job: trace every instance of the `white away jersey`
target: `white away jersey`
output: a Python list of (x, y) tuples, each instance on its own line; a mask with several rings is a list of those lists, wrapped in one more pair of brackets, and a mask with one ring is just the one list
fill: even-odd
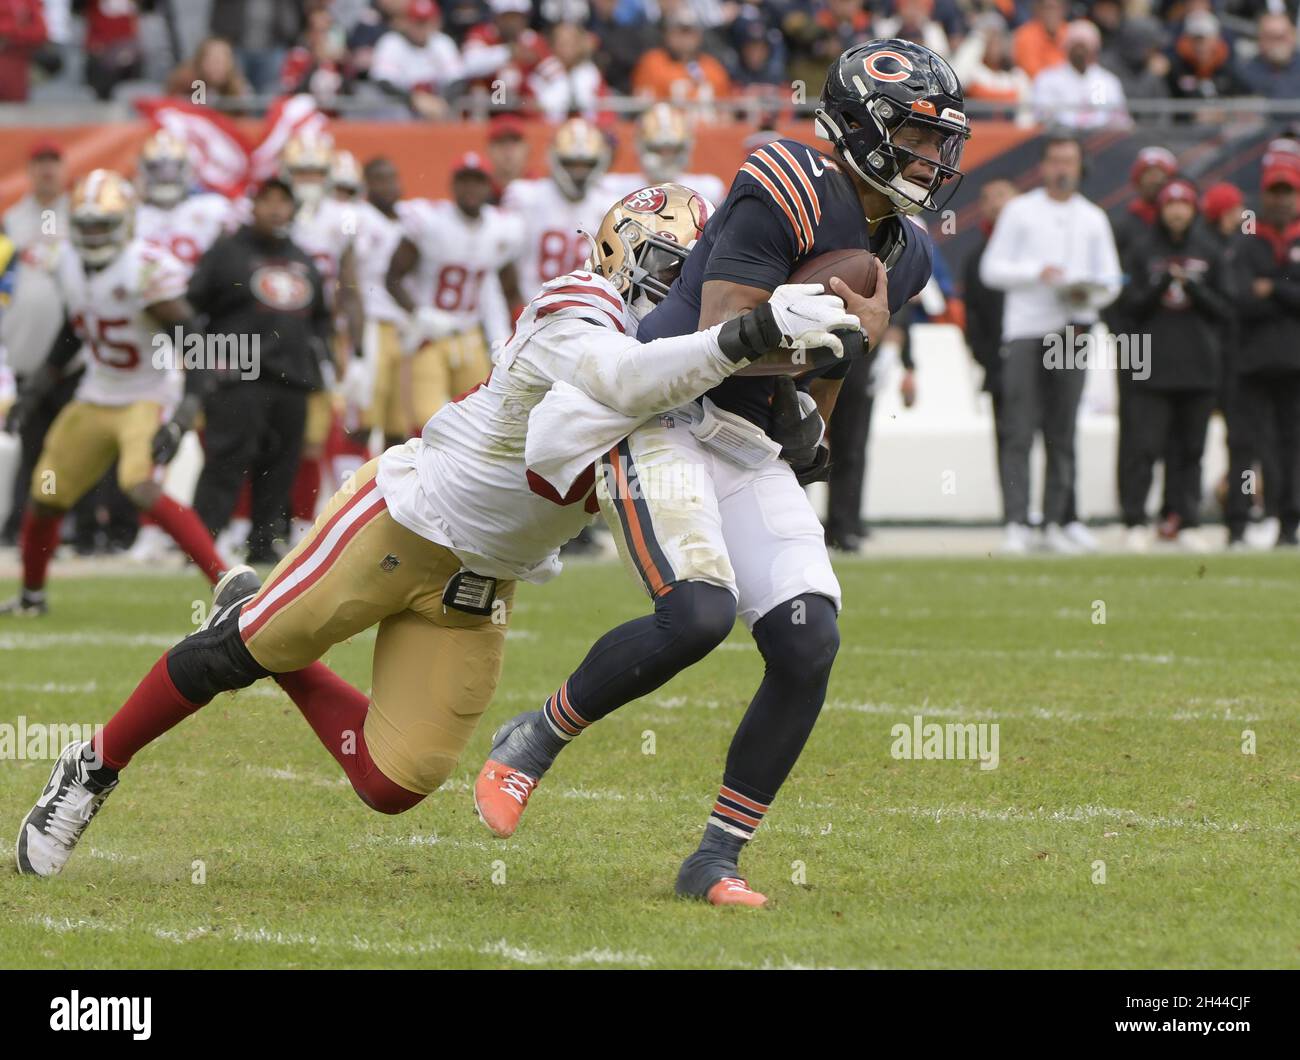
[(144, 399), (170, 404), (180, 395), (180, 372), (172, 366), (172, 330), (156, 322), (145, 310), (155, 304), (185, 296), (190, 270), (162, 247), (139, 238), (132, 240), (113, 261), (100, 270), (87, 270), (70, 242), (60, 246), (57, 276), (67, 311), (81, 340), (88, 367), (76, 393), (77, 400), (118, 407)]
[[(381, 458), (377, 482), (394, 520), (417, 534), (452, 549), (470, 569), (488, 576), (543, 582), (559, 572), (558, 549), (583, 528), (597, 510), (593, 469), (579, 477), (564, 496), (524, 465), (529, 414), (555, 386), (568, 385), (616, 412), (644, 418), (675, 407), (697, 396), (736, 367), (719, 351), (715, 330), (641, 344), (635, 338), (635, 322), (610, 284), (592, 273), (578, 272), (552, 280), (522, 313), (511, 340), (501, 349), (488, 381), (462, 398), (443, 407), (425, 425), (421, 437), (387, 451)], [(575, 434), (575, 448), (586, 441)]]
[(332, 305), (337, 286), (342, 258), (357, 232), (360, 204), (353, 202), (345, 202), (326, 196), (311, 208), (301, 207), (293, 219), (292, 240), (311, 257), (323, 280), (327, 302)]
[(520, 248), (518, 227), (515, 218), (490, 205), (484, 207), (477, 219), (468, 218), (449, 200), (416, 200), (408, 203), (402, 215), (405, 232), (421, 254), (412, 292), (416, 305), (431, 305), (457, 317), (458, 330), (468, 330), (483, 322), (490, 332), (500, 333), (499, 321), (489, 328), (482, 319), (488, 307), (499, 309), (501, 298), (484, 297), (499, 290), (498, 271), (519, 256)]
[(616, 200), (602, 181), (594, 184), (581, 201), (574, 202), (565, 197), (550, 177), (513, 181), (504, 192), (502, 207), (514, 216), (521, 247), (519, 262), (519, 284), (522, 297), (530, 300), (546, 282), (585, 266), (591, 252), (591, 241), (586, 232), (594, 237), (606, 213)]
[(232, 202), (221, 194), (203, 193), (188, 197), (169, 210), (143, 202), (137, 209), (135, 236), (164, 248), (191, 271), (204, 252), (234, 223), (235, 211)]
[(408, 204), (400, 201), (395, 208), (398, 216), (391, 219), (366, 200), (354, 204), (356, 224), (355, 238), (353, 242), (357, 283), (360, 289), (364, 314), (367, 321), (396, 322), (402, 320), (405, 315), (393, 300), (386, 287), (386, 274), (393, 254), (405, 233), (402, 217)]

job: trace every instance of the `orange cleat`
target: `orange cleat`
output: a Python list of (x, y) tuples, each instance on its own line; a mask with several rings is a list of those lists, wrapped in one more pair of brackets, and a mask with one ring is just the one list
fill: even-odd
[(751, 889), (744, 879), (733, 877), (725, 877), (714, 884), (707, 892), (707, 899), (710, 904), (717, 906), (740, 906), (759, 908), (765, 905), (767, 901), (766, 896)]
[(487, 759), (477, 778), (474, 787), (474, 804), (480, 820), (498, 837), (507, 838), (515, 832), (531, 794), (538, 781), (517, 770), (492, 759)]

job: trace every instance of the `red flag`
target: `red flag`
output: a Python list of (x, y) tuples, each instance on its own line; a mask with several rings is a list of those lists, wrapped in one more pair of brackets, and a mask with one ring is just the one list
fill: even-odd
[(252, 147), (231, 119), (210, 107), (195, 104), (183, 99), (161, 98), (147, 98), (134, 100), (137, 110), (155, 127), (166, 130), (189, 144), (196, 176), (208, 188), (232, 198), (240, 194), (250, 179), (250, 163)]
[(319, 109), (314, 97), (309, 93), (281, 96), (272, 105), (267, 114), (265, 127), (261, 141), (252, 153), (250, 164), (250, 179), (260, 182), (276, 172), (279, 156), (288, 140), (300, 133), (317, 134), (326, 132), (329, 117)]

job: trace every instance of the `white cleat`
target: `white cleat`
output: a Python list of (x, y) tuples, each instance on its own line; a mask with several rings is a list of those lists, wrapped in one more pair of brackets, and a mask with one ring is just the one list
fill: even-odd
[(166, 558), (171, 551), (173, 542), (169, 535), (158, 526), (151, 524), (147, 524), (139, 529), (135, 542), (125, 556), (131, 562), (144, 565), (153, 565)]
[(1003, 555), (1023, 555), (1029, 553), (1032, 536), (1029, 527), (1023, 524), (1008, 523), (1005, 528), (1003, 538), (999, 550)]
[(1196, 528), (1187, 528), (1179, 531), (1175, 539), (1175, 544), (1185, 551), (1199, 554), (1211, 551), (1211, 545)]
[(82, 754), (89, 742), (79, 741), (66, 746), (56, 763), (43, 793), (20, 827), (16, 847), (16, 862), (18, 873), (48, 877), (58, 874), (62, 870), (89, 823), (118, 783), (116, 779), (106, 784), (96, 783), (89, 775), (89, 764)]
[(1125, 547), (1128, 552), (1142, 554), (1150, 552), (1153, 542), (1152, 530), (1144, 525), (1129, 527), (1125, 533)]
[(1063, 528), (1063, 532), (1066, 538), (1074, 544), (1080, 552), (1094, 553), (1099, 551), (1100, 545), (1097, 539), (1083, 522), (1076, 520), (1067, 524)]
[(1056, 524), (1049, 524), (1044, 528), (1043, 539), (1044, 548), (1049, 552), (1062, 555), (1080, 555), (1084, 550), (1070, 538), (1062, 527)]

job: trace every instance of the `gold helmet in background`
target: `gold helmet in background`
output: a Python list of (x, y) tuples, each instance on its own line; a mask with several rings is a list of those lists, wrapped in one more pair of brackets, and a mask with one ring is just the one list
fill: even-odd
[(85, 265), (97, 268), (106, 265), (116, 257), (131, 239), (134, 227), (136, 195), (131, 183), (123, 176), (111, 170), (95, 169), (80, 180), (73, 190), (69, 206), (70, 240)]
[(665, 101), (655, 104), (643, 113), (637, 124), (636, 147), (642, 170), (647, 180), (657, 183), (674, 181), (686, 170), (694, 143), (686, 113)]
[(338, 198), (350, 200), (360, 197), (363, 187), (363, 177), (361, 168), (352, 152), (340, 149), (333, 153), (329, 175), (329, 189)]
[(551, 175), (563, 194), (572, 201), (580, 200), (586, 193), (606, 172), (611, 162), (611, 149), (605, 136), (594, 124), (584, 118), (570, 118), (558, 127), (548, 151), (548, 162)]
[(291, 186), (295, 199), (301, 204), (312, 206), (324, 196), (333, 160), (334, 146), (332, 137), (322, 132), (304, 132), (296, 134), (287, 141), (280, 154), (280, 174)]
[(607, 212), (594, 239), (593, 270), (612, 284), (639, 319), (665, 297), (712, 212), (712, 207), (705, 198), (689, 188), (678, 184), (668, 183), (643, 188), (626, 196)]
[(141, 151), (138, 170), (141, 195), (146, 202), (164, 209), (171, 209), (185, 197), (192, 179), (192, 170), (189, 147), (182, 139), (165, 130), (159, 130), (146, 141)]

